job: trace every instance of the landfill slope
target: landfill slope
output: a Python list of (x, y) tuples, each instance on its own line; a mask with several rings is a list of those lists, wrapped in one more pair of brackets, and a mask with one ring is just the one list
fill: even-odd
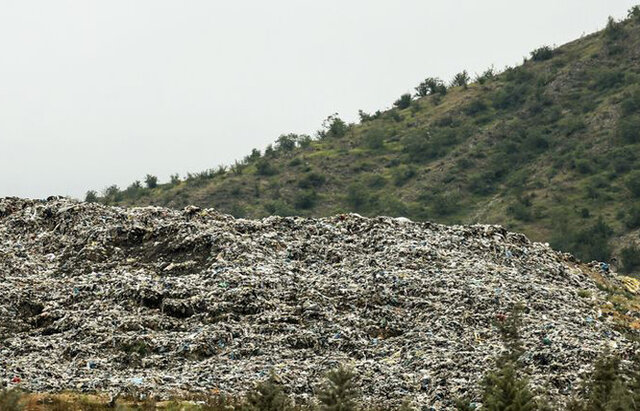
[(143, 392), (162, 397), (181, 396), (196, 392), (241, 393), (274, 370), (297, 397), (311, 396), (327, 370), (345, 362), (355, 369), (365, 402), (396, 403), (408, 398), (422, 405), (447, 408), (456, 397), (477, 394), (477, 383), (504, 349), (493, 323), (519, 301), (526, 305), (522, 331), (525, 352), (521, 359), (534, 387), (557, 399), (569, 393), (603, 350), (632, 350), (632, 346), (599, 315), (597, 307), (602, 295), (590, 277), (570, 257), (497, 226), (448, 226), (382, 217), (370, 219), (351, 214), (319, 219), (270, 217), (260, 220), (245, 220), (193, 207), (179, 211), (156, 207), (124, 209), (55, 198), (48, 201), (0, 198), (0, 368), (4, 384), (18, 383), (27, 389), (40, 392), (67, 390), (116, 394), (125, 391)]

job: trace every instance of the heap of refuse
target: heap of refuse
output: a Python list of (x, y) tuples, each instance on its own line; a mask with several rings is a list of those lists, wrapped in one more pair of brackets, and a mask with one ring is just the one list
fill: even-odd
[(477, 396), (478, 382), (505, 349), (494, 323), (518, 302), (526, 305), (521, 332), (525, 351), (521, 358), (534, 389), (556, 399), (573, 392), (602, 351), (631, 352), (635, 349), (598, 309), (604, 297), (586, 271), (569, 256), (495, 225), (447, 226), (386, 217), (366, 218), (353, 214), (318, 219), (271, 217), (260, 220), (235, 219), (210, 209), (188, 207), (181, 211), (155, 207), (123, 209), (56, 198), (46, 200), (0, 199), (0, 376), (4, 385), (16, 384), (36, 392), (76, 391), (108, 393), (136, 392), (168, 399), (199, 392), (241, 394), (274, 371), (294, 397), (311, 398), (326, 372), (341, 363), (353, 367), (364, 401), (395, 404), (408, 399), (419, 405), (446, 408), (456, 397)]

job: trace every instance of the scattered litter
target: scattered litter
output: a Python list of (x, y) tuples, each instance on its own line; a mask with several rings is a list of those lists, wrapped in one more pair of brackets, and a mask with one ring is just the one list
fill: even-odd
[[(310, 397), (326, 371), (343, 362), (353, 367), (365, 401), (399, 403), (406, 398), (423, 407), (446, 408), (454, 399), (467, 395), (477, 401), (478, 382), (504, 348), (495, 324), (506, 320), (514, 303), (523, 302), (522, 359), (534, 389), (543, 387), (553, 399), (569, 394), (595, 359), (608, 348), (628, 353), (635, 348), (598, 309), (605, 295), (571, 257), (495, 225), (448, 226), (382, 217), (371, 219), (352, 214), (320, 219), (271, 217), (260, 220), (238, 219), (209, 210), (190, 208), (180, 211), (156, 207), (124, 209), (55, 198), (47, 201), (0, 198), (0, 369), (5, 378), (36, 392), (74, 390), (105, 393), (113, 397), (133, 386), (143, 394), (161, 397), (211, 392), (240, 394), (274, 370), (294, 396)], [(576, 290), (587, 290), (593, 298), (578, 298)]]

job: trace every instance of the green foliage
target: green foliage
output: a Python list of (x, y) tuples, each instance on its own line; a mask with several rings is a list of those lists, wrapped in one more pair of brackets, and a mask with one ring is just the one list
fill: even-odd
[(629, 229), (633, 229), (640, 228), (640, 205), (636, 204), (627, 210), (626, 215), (625, 224)]
[(615, 41), (619, 40), (625, 36), (624, 27), (620, 22), (616, 22), (613, 17), (609, 17), (606, 27), (604, 31), (605, 38), (609, 41)]
[(474, 116), (487, 110), (488, 106), (486, 102), (482, 99), (475, 99), (464, 108), (465, 115), (466, 114), (470, 116)]
[(363, 138), (364, 145), (368, 148), (372, 150), (378, 150), (383, 148), (384, 146), (385, 130), (376, 127), (368, 130), (364, 133)]
[(296, 148), (296, 144), (299, 138), (297, 134), (290, 133), (292, 134), (280, 135), (276, 141), (276, 149), (286, 152), (292, 151)]
[(483, 85), (488, 81), (492, 80), (496, 77), (496, 73), (494, 67), (492, 66), (486, 70), (481, 74), (476, 76), (476, 80), (479, 84)]
[(152, 189), (156, 187), (157, 187), (158, 179), (157, 177), (149, 174), (147, 174), (145, 178), (145, 184), (147, 188)]
[(325, 184), (326, 180), (325, 176), (319, 173), (315, 172), (310, 172), (305, 174), (302, 179), (298, 183), (299, 188), (307, 189), (320, 187)]
[(291, 410), (293, 407), (293, 403), (290, 398), (286, 395), (282, 386), (274, 372), (272, 371), (268, 379), (257, 384), (253, 390), (246, 393), (246, 407), (247, 411), (280, 411)]
[(277, 174), (277, 169), (273, 166), (272, 162), (265, 158), (262, 158), (256, 162), (256, 173), (261, 176), (269, 176)]
[(334, 113), (334, 114), (327, 117), (323, 122), (323, 130), (318, 132), (318, 137), (322, 139), (323, 138), (340, 138), (345, 136), (348, 130), (348, 126), (338, 115), (338, 113)]
[(392, 170), (392, 177), (393, 181), (396, 186), (401, 186), (403, 185), (416, 175), (416, 171), (414, 167), (406, 165), (400, 165)]
[(264, 202), (264, 208), (266, 212), (270, 215), (285, 216), (293, 216), (297, 214), (295, 210), (292, 207), (280, 200), (276, 200), (272, 201)]
[(375, 120), (381, 117), (382, 114), (380, 110), (378, 110), (373, 114), (369, 114), (363, 111), (364, 110), (359, 110), (359, 112), (358, 112), (361, 123), (369, 122), (370, 121)]
[(625, 184), (631, 193), (635, 198), (640, 198), (640, 170), (636, 170), (628, 174), (625, 180)]
[(640, 22), (640, 6), (636, 5), (629, 9), (627, 17), (632, 20), (636, 22)]
[(300, 209), (307, 210), (313, 208), (316, 204), (318, 198), (317, 193), (313, 190), (307, 190), (296, 193), (294, 200), (294, 204), (295, 208)]
[(172, 174), (170, 177), (170, 184), (175, 185), (179, 184), (181, 180), (179, 174), (175, 173), (177, 174)]
[(563, 214), (561, 214), (554, 218), (553, 224), (554, 230), (550, 243), (556, 249), (572, 253), (581, 259), (587, 260), (608, 261), (611, 255), (611, 249), (609, 243), (609, 239), (613, 234), (613, 230), (605, 222), (601, 216), (592, 225), (576, 227), (569, 224)]
[(85, 202), (92, 203), (93, 203), (98, 201), (98, 196), (95, 190), (90, 190), (86, 192), (85, 198)]
[(463, 71), (456, 74), (453, 79), (451, 83), (452, 87), (454, 87), (458, 86), (463, 87), (466, 89), (470, 80), (470, 76), (466, 70), (463, 70)]
[(108, 187), (103, 191), (103, 197), (106, 202), (109, 203), (117, 202), (122, 200), (123, 196), (121, 191), (117, 185), (112, 185)]
[(528, 380), (518, 376), (516, 369), (513, 363), (507, 363), (500, 368), (488, 374), (483, 382), (483, 409), (490, 411), (526, 411), (538, 409), (534, 396), (530, 390)]
[(561, 129), (562, 129), (565, 136), (570, 136), (575, 134), (585, 129), (586, 129), (586, 125), (584, 121), (581, 117), (573, 115), (575, 116), (568, 116), (562, 119), (559, 124)]
[(412, 102), (412, 98), (411, 94), (407, 93), (402, 95), (394, 102), (394, 106), (401, 110), (410, 107)]
[(429, 200), (431, 207), (432, 212), (437, 216), (445, 216), (450, 215), (454, 213), (459, 210), (460, 206), (459, 204), (460, 200), (460, 195), (453, 193), (440, 193), (432, 196)]
[(531, 57), (533, 61), (543, 61), (551, 59), (554, 55), (554, 52), (552, 48), (548, 46), (543, 46), (531, 52)]
[(616, 134), (619, 139), (623, 142), (628, 144), (632, 144), (640, 142), (640, 115), (632, 115), (632, 116), (620, 118), (617, 125), (616, 130)]
[(447, 94), (447, 88), (445, 84), (441, 79), (438, 78), (428, 77), (415, 88), (416, 96), (420, 97), (424, 97), (430, 95), (437, 94), (442, 96)]
[(593, 75), (593, 80), (591, 84), (591, 88), (599, 91), (603, 91), (616, 88), (624, 84), (625, 80), (625, 72), (621, 70), (617, 69), (612, 69), (604, 68), (606, 69), (597, 70)]
[(490, 99), (496, 109), (512, 109), (521, 106), (526, 100), (527, 96), (530, 92), (530, 85), (526, 82), (514, 84), (508, 83), (493, 93)]
[(620, 252), (620, 258), (622, 263), (621, 270), (624, 273), (636, 273), (640, 271), (640, 248), (636, 245), (630, 245), (623, 248)]
[(340, 367), (327, 373), (324, 386), (319, 392), (317, 397), (320, 403), (320, 409), (324, 411), (352, 411), (356, 409), (356, 400), (359, 394), (355, 386), (355, 374), (349, 369), (341, 365)]
[(357, 211), (361, 210), (369, 203), (370, 199), (370, 191), (360, 183), (354, 183), (348, 186), (345, 199), (348, 206)]

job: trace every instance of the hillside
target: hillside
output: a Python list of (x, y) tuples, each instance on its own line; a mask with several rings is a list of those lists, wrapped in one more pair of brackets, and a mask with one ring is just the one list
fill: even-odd
[(637, 328), (638, 298), (627, 292), (612, 293), (619, 277), (596, 267), (576, 263), (570, 256), (494, 225), (448, 226), (384, 217), (370, 219), (351, 214), (319, 219), (269, 217), (261, 220), (246, 220), (192, 207), (180, 211), (156, 207), (124, 209), (55, 198), (45, 201), (10, 199), (0, 199), (0, 324), (0, 366), (3, 382), (37, 393), (65, 391), (158, 398), (187, 397), (196, 393), (240, 394), (274, 371), (295, 397), (304, 399), (315, 393), (325, 372), (341, 363), (354, 368), (364, 403), (389, 406), (409, 399), (417, 408), (449, 409), (457, 397), (478, 401), (478, 383), (506, 348), (496, 323), (508, 319), (515, 305), (524, 303), (519, 334), (521, 372), (528, 374), (535, 393), (559, 403), (580, 392), (580, 383), (602, 352), (632, 354), (637, 346), (619, 326)]
[(640, 272), (640, 254), (637, 247), (640, 222), (640, 11), (636, 7), (625, 22), (610, 21), (606, 29), (557, 48), (540, 47), (521, 65), (498, 73), (490, 69), (471, 82), (461, 75), (448, 87), (431, 78), (417, 88), (419, 96), (402, 96), (391, 109), (373, 114), (361, 113), (360, 124), (346, 124), (336, 116), (329, 117), (316, 136), (283, 135), (263, 153), (256, 150), (234, 166), (196, 173), (160, 185), (151, 177), (146, 188), (138, 182), (123, 190), (113, 185), (98, 198), (89, 192), (88, 200), (120, 205), (160, 205), (179, 208), (189, 205), (213, 207), (240, 217), (261, 217), (269, 215), (325, 216), (348, 211), (368, 216), (378, 215), (403, 216), (420, 221), (430, 220), (445, 223), (480, 223), (500, 224), (588, 260), (608, 260), (617, 255), (620, 271)]

